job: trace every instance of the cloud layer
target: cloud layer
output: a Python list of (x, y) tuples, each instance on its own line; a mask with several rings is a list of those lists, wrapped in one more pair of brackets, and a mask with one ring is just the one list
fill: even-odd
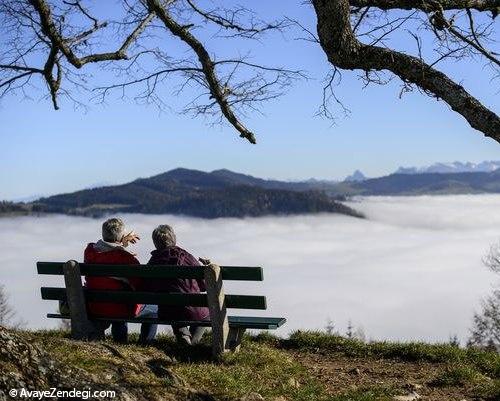
[[(144, 238), (135, 248), (142, 262), (147, 262), (152, 245), (150, 233), (157, 224), (166, 223), (174, 225), (180, 245), (198, 256), (208, 257), (220, 264), (233, 265), (260, 265), (264, 267), (265, 279), (263, 283), (228, 283), (227, 293), (266, 294), (270, 310), (256, 314), (287, 317), (288, 323), (279, 333), (283, 334), (296, 329), (323, 329), (330, 317), (343, 332), (348, 321), (363, 327), (368, 337), (375, 339), (424, 339), (430, 341), (447, 340), (452, 333), (466, 338), (474, 309), (478, 308), (480, 299), (488, 293), (495, 278), (482, 267), (481, 260), (491, 244), (500, 238), (500, 195), (473, 196), (405, 197), (377, 197), (361, 199), (351, 204), (370, 218), (366, 221), (338, 215), (330, 215), (206, 220), (169, 216), (124, 215), (127, 224)], [(13, 305), (21, 317), (28, 321), (31, 328), (53, 327), (58, 323), (43, 317), (56, 309), (55, 303), (40, 300), (40, 285), (60, 285), (62, 279), (36, 276), (36, 260), (55, 261), (82, 259), (85, 243), (97, 240), (100, 234), (100, 221), (81, 217), (48, 216), (6, 218), (0, 219), (0, 283), (6, 285)]]

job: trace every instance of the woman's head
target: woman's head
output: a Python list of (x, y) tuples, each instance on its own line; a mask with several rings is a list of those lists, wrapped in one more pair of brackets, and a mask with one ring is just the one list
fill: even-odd
[(176, 236), (174, 232), (172, 227), (168, 225), (160, 225), (156, 228), (155, 228), (152, 234), (152, 238), (156, 249), (158, 250), (162, 250), (176, 245)]

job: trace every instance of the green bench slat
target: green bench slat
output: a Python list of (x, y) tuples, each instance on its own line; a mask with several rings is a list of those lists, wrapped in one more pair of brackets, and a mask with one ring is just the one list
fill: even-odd
[[(258, 317), (236, 316), (228, 316), (228, 320), (230, 327), (242, 327), (250, 329), (276, 329), (286, 323), (286, 318), (280, 318)], [(96, 318), (91, 320), (104, 321), (124, 321), (132, 323), (148, 323), (169, 325), (174, 324), (185, 326), (203, 326), (207, 327), (211, 326), (211, 321), (178, 321), (164, 320), (153, 318), (129, 318), (125, 319), (113, 318)], [(69, 319), (69, 315), (53, 314), (47, 314), (47, 318)]]
[(259, 328), (274, 329), (278, 328), (286, 323), (286, 318), (280, 317), (281, 318), (259, 317), (233, 316), (228, 316), (228, 320), (231, 326), (235, 326), (251, 328), (257, 329)]
[[(81, 263), (80, 266), (81, 275), (90, 276), (138, 277), (145, 278), (186, 278), (203, 279), (203, 271), (202, 267), (185, 266), (147, 265), (101, 265), (87, 264)], [(222, 276), (223, 280), (258, 281), (263, 281), (263, 271), (261, 267), (227, 266), (221, 266)], [(63, 275), (63, 268), (64, 262), (37, 262), (37, 268), (38, 274), (51, 275)]]
[[(151, 304), (162, 304), (176, 306), (207, 306), (207, 294), (160, 293), (145, 292), (133, 291), (125, 291), (89, 290), (85, 289), (85, 296), (88, 301), (111, 302)], [(253, 309), (265, 310), (267, 308), (265, 296), (243, 295), (225, 295), (226, 305), (228, 308)], [(66, 288), (42, 287), (41, 290), (42, 299), (47, 300), (66, 300)]]

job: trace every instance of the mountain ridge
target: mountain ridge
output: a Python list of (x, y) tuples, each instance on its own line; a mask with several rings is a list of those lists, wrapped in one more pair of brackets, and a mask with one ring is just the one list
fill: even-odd
[(500, 169), (489, 172), (431, 173), (411, 174), (399, 173), (377, 178), (369, 178), (364, 180), (339, 182), (319, 181), (292, 182), (264, 179), (223, 169), (206, 172), (183, 168), (179, 168), (146, 178), (140, 178), (124, 184), (87, 189), (42, 198), (34, 202), (24, 203), (14, 203), (0, 202), (0, 215), (34, 213), (58, 213), (98, 217), (106, 214), (117, 213), (173, 214), (206, 218), (229, 217), (255, 217), (260, 216), (323, 213), (337, 213), (361, 218), (360, 213), (341, 202), (353, 196), (396, 196), (461, 194), (500, 193)]
[(368, 178), (359, 170), (355, 170), (352, 175), (347, 176), (344, 180), (344, 182), (357, 182), (364, 181)]
[(88, 189), (42, 198), (31, 204), (37, 211), (99, 217), (106, 214), (115, 213), (172, 214), (206, 218), (231, 217), (255, 217), (269, 215), (283, 215), (325, 213), (336, 213), (362, 218), (362, 214), (336, 200), (319, 190), (311, 190), (309, 185), (267, 180), (232, 172), (228, 170), (218, 170), (209, 173), (197, 170), (178, 168), (147, 178), (140, 178), (125, 184)]
[(483, 161), (478, 163), (453, 161), (455, 162), (448, 163), (438, 162), (428, 166), (420, 167), (399, 167), (395, 172), (395, 174), (412, 174), (435, 173), (453, 173), (476, 172), (491, 172), (500, 168), (500, 161)]
[(450, 173), (395, 174), (392, 174), (384, 177), (374, 178), (358, 183), (351, 184), (351, 194), (370, 196), (375, 195), (389, 195), (393, 196), (412, 195), (472, 194), (491, 193), (500, 193), (500, 170), (495, 170), (491, 172), (472, 172)]

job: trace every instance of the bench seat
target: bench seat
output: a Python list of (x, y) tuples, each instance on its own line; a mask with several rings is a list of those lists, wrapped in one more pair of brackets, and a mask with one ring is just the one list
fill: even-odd
[[(239, 316), (228, 316), (228, 322), (230, 327), (251, 329), (264, 330), (270, 330), (278, 328), (286, 323), (286, 318), (280, 318), (259, 317)], [(211, 327), (211, 320), (199, 321), (178, 321), (164, 320), (156, 318), (93, 318), (90, 320), (116, 322), (141, 323), (148, 323), (166, 325), (170, 325), (175, 324), (181, 326), (198, 326)], [(70, 319), (70, 315), (56, 314), (47, 314), (47, 318)]]

